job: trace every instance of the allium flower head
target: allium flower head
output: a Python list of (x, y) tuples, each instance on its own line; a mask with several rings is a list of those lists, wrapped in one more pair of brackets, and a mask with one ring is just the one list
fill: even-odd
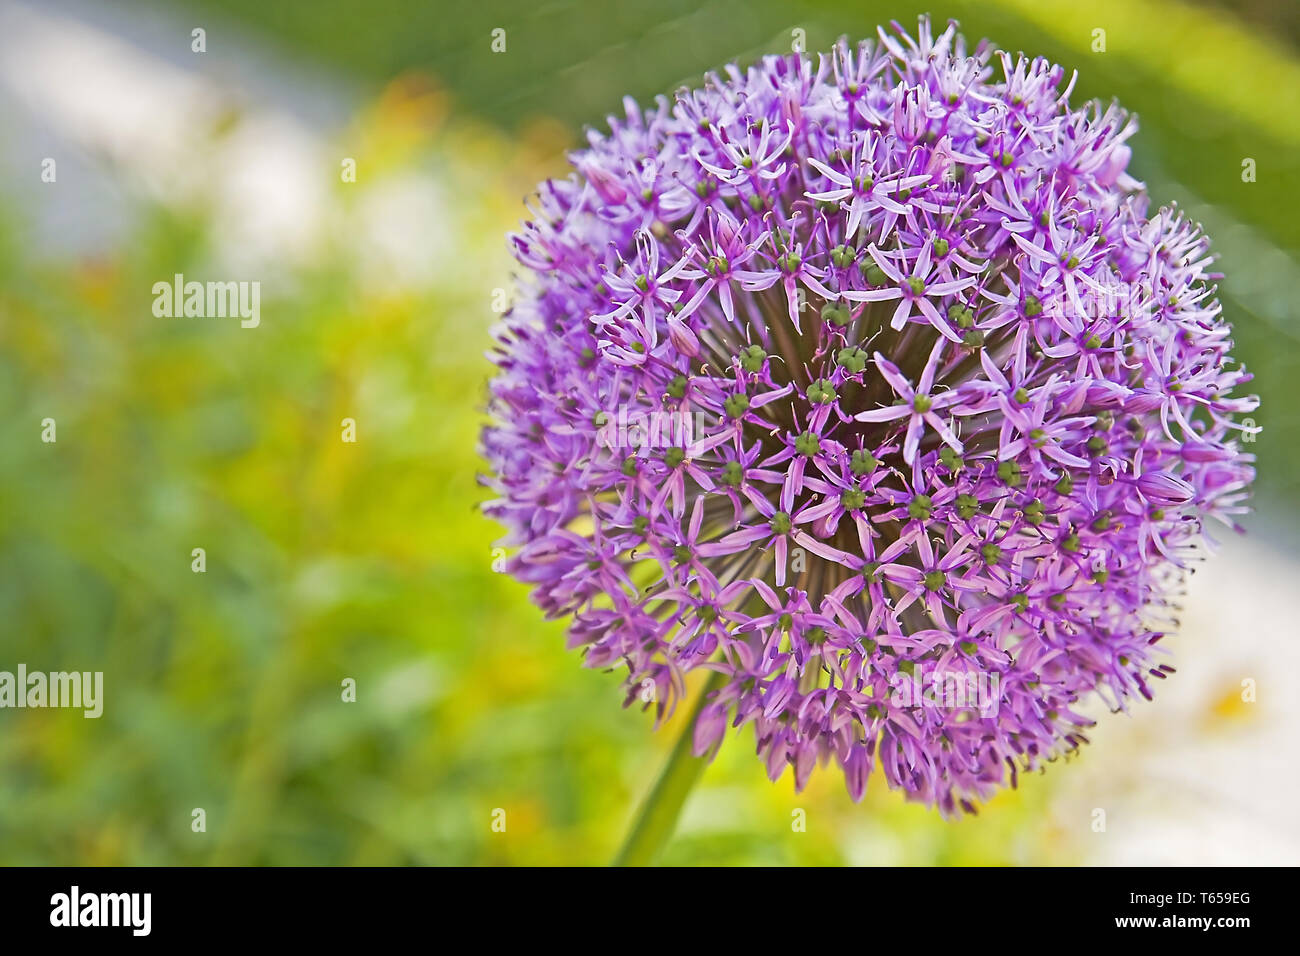
[(1173, 208), (1151, 212), (1142, 185), (1126, 173), (1136, 121), (1116, 105), (1069, 106), (1072, 81), (1058, 65), (965, 44), (952, 25), (936, 36), (922, 19), (915, 40), (901, 31), (819, 57), (773, 55), (643, 111), (633, 103), (573, 156), (574, 176), (542, 185), (532, 221), (511, 242), (524, 272), (516, 303), (498, 329), (490, 424), (482, 439), (497, 497), (486, 509), (508, 528), (509, 567), (549, 615), (571, 617), (571, 641), (592, 668), (627, 667), (629, 697), (666, 715), (683, 693), (685, 673), (702, 667), (725, 676), (696, 723), (696, 752), (711, 753), (729, 725), (753, 724), (760, 756), (774, 780), (790, 764), (800, 788), (818, 761), (839, 763), (856, 800), (877, 760), (889, 785), (950, 813), (1085, 742), (1081, 700), (1095, 691), (1114, 710), (1172, 670), (1160, 652), (1186, 570), (1202, 550), (1207, 517), (1233, 527), (1254, 474), (1234, 416), (1257, 405), (1232, 391), (1250, 378), (1231, 359), (1205, 236)]

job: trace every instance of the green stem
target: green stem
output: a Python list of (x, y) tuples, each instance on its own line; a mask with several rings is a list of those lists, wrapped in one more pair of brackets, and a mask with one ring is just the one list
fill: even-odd
[(671, 836), (684, 803), (708, 762), (707, 757), (695, 757), (692, 753), (692, 738), (697, 719), (713, 691), (726, 684), (726, 674), (714, 671), (698, 698), (688, 719), (661, 774), (639, 809), (632, 829), (614, 862), (614, 866), (647, 866), (653, 863)]

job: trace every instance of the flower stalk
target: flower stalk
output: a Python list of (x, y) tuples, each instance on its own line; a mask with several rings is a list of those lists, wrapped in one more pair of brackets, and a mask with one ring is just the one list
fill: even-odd
[(695, 704), (656, 783), (641, 804), (624, 844), (614, 862), (615, 866), (651, 866), (663, 851), (672, 835), (682, 808), (709, 761), (709, 755), (697, 756), (693, 755), (693, 738), (696, 724), (701, 712), (714, 692), (726, 684), (726, 674), (714, 671)]

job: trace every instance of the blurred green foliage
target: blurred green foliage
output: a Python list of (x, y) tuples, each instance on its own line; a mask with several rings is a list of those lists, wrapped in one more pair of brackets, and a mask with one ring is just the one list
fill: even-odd
[[(262, 327), (243, 331), (235, 321), (155, 319), (150, 287), (178, 272), (204, 276), (215, 247), (210, 213), (151, 205), (130, 241), (97, 259), (36, 258), (24, 244), (25, 219), (40, 215), (40, 195), (7, 196), (0, 218), (0, 668), (104, 670), (107, 704), (99, 721), (68, 711), (0, 711), (0, 863), (115, 863), (605, 863), (679, 728), (652, 733), (647, 715), (622, 709), (617, 675), (583, 671), (558, 622), (543, 623), (520, 586), (491, 571), (495, 528), (478, 514), (476, 438), (482, 419), (492, 289), (510, 285), (502, 234), (525, 214), (519, 201), (542, 176), (562, 173), (562, 150), (629, 93), (645, 98), (734, 58), (788, 48), (791, 27), (805, 27), (811, 50), (890, 18), (911, 22), (917, 5), (869, 3), (552, 4), (270, 4), (248, 0), (183, 0), (195, 12), (274, 39), (289, 53), (349, 75), (384, 99), (343, 135), (379, 181), (411, 173), (436, 178), (455, 208), (429, 229), (452, 231), (453, 258), (424, 286), (381, 293), (359, 276), (357, 238), (335, 240), (313, 261), (263, 284)], [(1295, 56), (1213, 10), (1158, 4), (961, 3), (948, 5), (965, 30), (1080, 68), (1080, 95), (1116, 96), (1143, 116), (1133, 164), (1161, 202), (1176, 198), (1205, 220), (1223, 253), (1224, 293), (1245, 360), (1260, 374), (1263, 488), (1276, 499), (1295, 491), (1299, 444), (1290, 390), (1300, 387), (1292, 316), (1300, 235), (1289, 201), (1300, 137)], [(693, 798), (666, 863), (1062, 863), (1079, 859), (1087, 836), (1052, 815), (1050, 795), (1070, 780), (1064, 767), (996, 798), (979, 817), (952, 825), (873, 784), (863, 807), (851, 805), (836, 774), (818, 774), (804, 795), (766, 781), (747, 730), (730, 739)], [(407, 69), (427, 72), (448, 88), (451, 113), (412, 124), (384, 81)], [(373, 182), (335, 186), (329, 202), (346, 210)], [(489, 54), (489, 30), (508, 28), (508, 54)], [(58, 443), (40, 442), (40, 421), (57, 419)], [(1244, 156), (1258, 160), (1259, 182), (1240, 181)], [(1107, 29), (1108, 52), (1091, 52), (1093, 25)], [(342, 418), (357, 419), (358, 443), (340, 441)], [(194, 547), (207, 549), (207, 573), (190, 571)], [(191, 810), (206, 809), (207, 833), (191, 832)], [(341, 701), (340, 682), (357, 680), (358, 702)], [(494, 809), (507, 811), (507, 833), (492, 832)], [(791, 830), (794, 810), (807, 810), (807, 833)]]

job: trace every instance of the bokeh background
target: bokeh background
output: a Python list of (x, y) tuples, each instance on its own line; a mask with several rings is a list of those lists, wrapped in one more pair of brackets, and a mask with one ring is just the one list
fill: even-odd
[[(731, 736), (690, 802), (664, 862), (758, 864), (1300, 863), (1296, 591), (1300, 472), (1300, 269), (1300, 9), (1289, 0), (1236, 2), (981, 0), (931, 4), (795, 0), (468, 2), (0, 0), (0, 670), (103, 670), (104, 717), (57, 710), (0, 710), (0, 862), (10, 864), (600, 864), (608, 861), (679, 729), (622, 709), (617, 675), (587, 671), (513, 581), (492, 572), (496, 528), (478, 513), (476, 436), (482, 422), (493, 296), (511, 282), (503, 235), (525, 215), (523, 200), (627, 93), (648, 100), (729, 61), (789, 50), (797, 28), (813, 51), (925, 10), (1010, 49), (1049, 56), (1081, 73), (1075, 99), (1116, 97), (1141, 116), (1132, 167), (1159, 203), (1177, 201), (1205, 224), (1221, 257), (1225, 309), (1262, 398), (1257, 514), (1192, 581), (1173, 678), (1130, 716), (1105, 714), (1086, 753), (997, 797), (976, 817), (951, 824), (887, 791), (877, 777), (858, 807), (831, 771), (796, 796), (789, 776), (768, 784), (747, 730)], [(174, 276), (261, 282), (262, 325), (245, 330), (233, 319), (156, 319), (151, 285)], [(57, 420), (57, 443), (40, 441), (44, 418)], [(356, 420), (357, 442), (341, 442), (342, 419)], [(341, 182), (343, 159), (356, 160), (357, 183)], [(506, 30), (506, 52), (491, 52), (492, 29)], [(57, 181), (41, 182), (43, 159), (56, 159)], [(341, 701), (343, 679), (357, 681), (357, 702)], [(206, 31), (206, 53), (192, 52), (192, 29)], [(197, 547), (207, 551), (206, 573), (190, 571)], [(206, 810), (206, 832), (191, 830), (194, 808)]]

